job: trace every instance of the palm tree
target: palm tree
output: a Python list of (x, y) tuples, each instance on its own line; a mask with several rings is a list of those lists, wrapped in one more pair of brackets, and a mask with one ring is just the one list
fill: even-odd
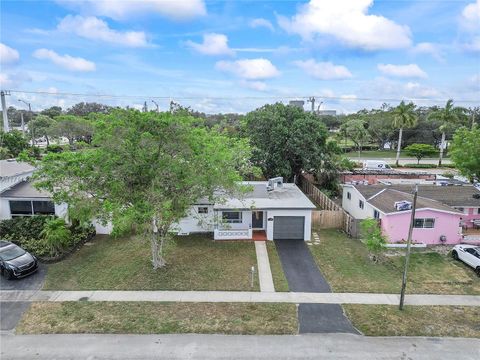
[(402, 137), (403, 132), (403, 128), (413, 127), (416, 124), (417, 118), (414, 111), (416, 106), (411, 102), (406, 105), (404, 101), (400, 101), (402, 102), (392, 111), (393, 117), (393, 124), (395, 128), (399, 129), (399, 134), (397, 147), (396, 164), (398, 167), (401, 149)]
[(461, 117), (466, 110), (460, 107), (455, 107), (454, 104), (453, 99), (449, 99), (443, 109), (442, 108), (434, 111), (428, 115), (428, 120), (435, 120), (440, 122), (439, 130), (442, 132), (440, 148), (440, 154), (439, 159), (438, 166), (442, 166), (443, 155), (445, 144), (446, 131), (452, 128), (453, 125), (459, 123), (461, 119)]

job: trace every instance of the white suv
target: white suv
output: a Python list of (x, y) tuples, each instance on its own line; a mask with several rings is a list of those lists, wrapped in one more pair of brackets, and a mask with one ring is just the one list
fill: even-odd
[(453, 247), (452, 256), (455, 260), (460, 260), (473, 268), (478, 276), (480, 277), (480, 246), (460, 244)]

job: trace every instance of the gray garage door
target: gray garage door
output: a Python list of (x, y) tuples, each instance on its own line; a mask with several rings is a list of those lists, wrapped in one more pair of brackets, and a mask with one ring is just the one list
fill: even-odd
[(274, 220), (273, 239), (304, 239), (304, 224), (305, 218), (302, 216), (275, 216)]

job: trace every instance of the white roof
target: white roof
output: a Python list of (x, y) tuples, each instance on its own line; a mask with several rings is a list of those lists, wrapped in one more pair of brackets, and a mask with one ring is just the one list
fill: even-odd
[(263, 209), (315, 209), (316, 207), (300, 189), (294, 183), (284, 183), (283, 186), (272, 191), (267, 191), (267, 186), (268, 182), (262, 181), (247, 181), (241, 183), (244, 185), (249, 185), (253, 187), (252, 191), (242, 196), (236, 197), (230, 197), (224, 200), (223, 202), (214, 204), (214, 209), (248, 209), (252, 208)]
[(14, 159), (8, 159), (6, 160), (0, 160), (0, 178), (7, 177), (11, 177), (35, 171), (35, 167), (25, 162), (18, 162)]

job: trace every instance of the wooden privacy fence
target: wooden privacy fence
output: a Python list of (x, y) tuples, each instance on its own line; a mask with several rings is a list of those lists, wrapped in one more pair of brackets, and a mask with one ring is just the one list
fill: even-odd
[(344, 211), (342, 207), (338, 205), (330, 199), (310, 181), (304, 176), (300, 176), (300, 184), (303, 191), (306, 194), (320, 207), (320, 210), (316, 210), (312, 211), (312, 226), (318, 229), (335, 228), (342, 229), (351, 236), (357, 236), (357, 224), (354, 218)]

